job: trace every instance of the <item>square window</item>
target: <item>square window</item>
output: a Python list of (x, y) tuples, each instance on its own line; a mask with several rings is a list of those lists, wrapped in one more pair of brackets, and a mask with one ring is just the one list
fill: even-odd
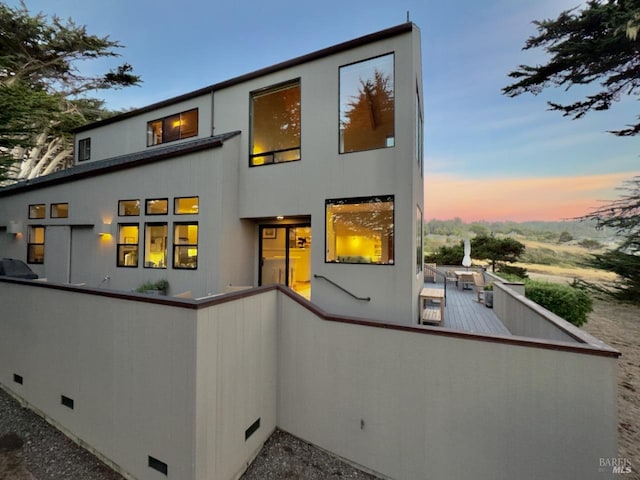
[(28, 218), (31, 219), (44, 219), (46, 214), (46, 205), (44, 204), (35, 204), (33, 205), (29, 205), (29, 211)]
[(118, 216), (140, 216), (140, 202), (139, 198), (134, 200), (120, 200), (118, 203)]
[(300, 111), (300, 84), (298, 80), (295, 84), (290, 84), (273, 88), (267, 91), (253, 92), (251, 99), (251, 144), (250, 165), (254, 166), (300, 160), (301, 156), (300, 145), (300, 131), (301, 126)]
[(382, 196), (380, 197), (370, 197), (326, 200), (326, 262), (345, 263), (357, 263), (389, 265), (394, 263), (394, 196)]
[(164, 215), (168, 214), (168, 199), (164, 198), (165, 199), (147, 199), (145, 203), (145, 215)]
[(50, 205), (50, 218), (68, 218), (68, 210), (69, 208), (68, 203), (55, 203)]
[(193, 214), (199, 214), (199, 197), (179, 197), (174, 199), (174, 214), (178, 215)]
[(340, 153), (345, 153), (373, 149), (393, 147), (395, 143), (394, 125), (395, 121), (394, 107), (394, 54), (390, 53), (376, 58), (341, 67), (339, 74), (340, 78), (339, 147)]

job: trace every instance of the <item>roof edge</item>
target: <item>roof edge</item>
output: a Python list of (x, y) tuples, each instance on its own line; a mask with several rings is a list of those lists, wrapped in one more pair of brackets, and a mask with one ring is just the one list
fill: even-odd
[(413, 22), (407, 22), (396, 26), (369, 34), (328, 47), (245, 74), (204, 87), (178, 96), (119, 114), (100, 121), (78, 127), (72, 131), (77, 133), (107, 125), (157, 109), (187, 100), (248, 81), (262, 76), (325, 57), (347, 50), (379, 41), (413, 31), (418, 28)]

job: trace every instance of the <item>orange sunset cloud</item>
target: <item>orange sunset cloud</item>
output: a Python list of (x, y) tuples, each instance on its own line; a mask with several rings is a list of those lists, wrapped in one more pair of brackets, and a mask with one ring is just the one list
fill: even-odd
[(425, 219), (449, 219), (458, 217), (467, 222), (484, 220), (491, 221), (527, 221), (531, 220), (550, 221), (565, 220), (584, 215), (601, 205), (603, 201), (611, 200), (619, 196), (618, 187), (638, 173), (623, 172), (603, 175), (590, 175), (569, 177), (525, 178), (473, 179), (441, 174), (425, 175)]

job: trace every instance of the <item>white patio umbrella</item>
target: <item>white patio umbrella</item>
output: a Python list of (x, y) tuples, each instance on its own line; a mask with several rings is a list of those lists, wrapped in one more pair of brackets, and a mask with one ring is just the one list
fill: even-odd
[(471, 256), (470, 258), (471, 248), (470, 241), (467, 237), (464, 240), (464, 256), (462, 262), (463, 266), (468, 268), (471, 264)]

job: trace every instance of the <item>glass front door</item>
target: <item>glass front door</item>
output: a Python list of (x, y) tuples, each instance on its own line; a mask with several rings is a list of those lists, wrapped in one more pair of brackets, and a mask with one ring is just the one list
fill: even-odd
[(311, 270), (311, 225), (301, 225), (273, 226), (265, 225), (260, 227), (260, 285), (282, 284), (288, 286), (301, 295), (310, 300)]

